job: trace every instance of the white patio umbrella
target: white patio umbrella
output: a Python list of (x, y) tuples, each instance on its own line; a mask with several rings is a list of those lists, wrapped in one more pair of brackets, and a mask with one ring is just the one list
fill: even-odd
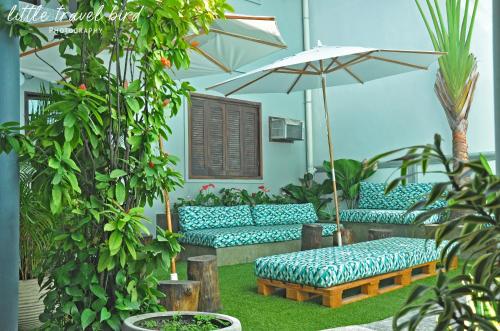
[[(182, 79), (222, 73), (229, 73), (247, 64), (287, 47), (281, 36), (274, 17), (253, 16), (234, 14), (227, 14), (225, 19), (215, 20), (211, 26), (209, 33), (201, 32), (197, 34), (192, 34), (185, 37), (192, 47), (188, 50), (190, 63), (189, 68), (171, 69), (173, 76), (177, 79)], [(30, 49), (20, 53), (20, 64), (22, 72), (46, 81), (55, 82), (63, 79), (57, 72), (62, 72), (66, 66), (64, 59), (60, 57), (58, 47), (61, 41), (56, 34), (58, 29), (70, 28), (72, 24), (68, 21), (52, 21), (32, 24), (47, 36), (48, 41), (41, 47), (37, 49)], [(100, 56), (106, 63), (109, 59), (110, 52), (104, 49)], [(56, 11), (49, 9), (44, 9), (48, 17), (54, 17)], [(23, 3), (23, 7), (29, 5)]]
[(346, 47), (324, 46), (319, 42), (317, 47), (277, 61), (271, 64), (207, 88), (221, 92), (226, 96), (233, 94), (266, 93), (288, 93), (310, 89), (322, 88), (322, 92), (326, 122), (329, 151), (329, 159), (331, 166), (333, 197), (336, 212), (337, 236), (339, 245), (341, 245), (340, 221), (334, 165), (334, 153), (332, 141), (332, 133), (329, 116), (326, 93), (326, 87), (353, 84), (362, 84), (372, 80), (417, 70), (425, 70), (443, 53), (423, 51), (391, 50), (359, 47)]

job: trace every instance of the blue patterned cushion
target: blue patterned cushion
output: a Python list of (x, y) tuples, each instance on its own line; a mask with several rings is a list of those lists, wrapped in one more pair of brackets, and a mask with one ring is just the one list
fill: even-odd
[[(194, 230), (182, 233), (183, 237), (180, 240), (181, 243), (201, 246), (205, 246), (217, 248), (237, 246), (284, 241), (301, 239), (302, 224), (292, 224), (290, 225), (254, 226), (234, 227), (230, 228), (212, 229)], [(336, 225), (331, 223), (322, 223), (323, 229), (323, 236), (331, 236), (336, 230)]]
[(384, 239), (339, 247), (332, 247), (272, 256), (257, 259), (255, 263), (255, 272), (258, 277), (324, 288), (365, 278), (400, 270), (439, 259), (440, 253), (446, 243), (437, 248), (434, 240), (392, 237)]
[(179, 208), (179, 224), (181, 231), (187, 231), (191, 230), (215, 228), (235, 227), (240, 226), (253, 225), (252, 214), (248, 205), (241, 205), (243, 206), (221, 207), (211, 207), (189, 206)]
[(265, 205), (257, 205), (252, 208), (252, 214), (254, 219), (255, 225), (275, 225), (298, 224), (314, 223), (318, 221), (318, 218), (313, 205), (310, 202), (305, 204), (291, 204), (273, 205), (269, 204)]
[[(432, 190), (433, 186), (433, 183), (411, 183), (404, 185), (399, 185), (392, 191), (385, 196), (384, 192), (386, 185), (382, 183), (377, 183), (361, 182), (360, 185), (358, 209), (378, 209), (401, 210), (406, 210), (419, 201), (425, 200)], [(446, 201), (441, 200), (426, 208), (428, 209), (442, 207), (446, 205)]]
[[(405, 210), (392, 210), (370, 209), (350, 209), (340, 211), (340, 218), (341, 222), (375, 223), (394, 224), (412, 224), (418, 215), (424, 213), (424, 211), (414, 211), (409, 213)], [(426, 224), (433, 224), (440, 223), (442, 216), (440, 215), (433, 215), (423, 223)]]

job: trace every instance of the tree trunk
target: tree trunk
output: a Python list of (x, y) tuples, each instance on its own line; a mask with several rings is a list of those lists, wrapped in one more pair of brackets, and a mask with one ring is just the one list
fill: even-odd
[(454, 166), (457, 167), (460, 162), (469, 161), (467, 139), (468, 117), (479, 75), (476, 68), (474, 68), (464, 86), (461, 94), (457, 97), (451, 95), (448, 84), (440, 69), (438, 72), (435, 87), (436, 94), (445, 112), (450, 127), (452, 131), (453, 155), (455, 161)]
[(321, 248), (322, 244), (322, 237), (323, 227), (319, 224), (314, 223), (312, 224), (305, 224), (302, 226), (301, 247), (301, 251)]
[(220, 298), (219, 282), (216, 256), (212, 255), (202, 255), (204, 256), (191, 257), (187, 259), (187, 267), (188, 279), (202, 282), (201, 283), (198, 310), (204, 312), (214, 312), (218, 311), (222, 308)]
[(159, 290), (166, 295), (165, 297), (160, 299), (160, 304), (164, 306), (169, 311), (197, 311), (199, 303), (200, 281), (161, 281), (159, 284)]
[(467, 120), (463, 120), (464, 124), (459, 126), (457, 129), (453, 130), (452, 134), (453, 140), (453, 155), (457, 162), (460, 161), (465, 162), (469, 160), (468, 150), (467, 135)]

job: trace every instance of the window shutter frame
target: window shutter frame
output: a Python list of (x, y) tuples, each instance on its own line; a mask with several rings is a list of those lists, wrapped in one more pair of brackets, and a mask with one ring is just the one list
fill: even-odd
[[(188, 108), (188, 154), (187, 158), (188, 166), (188, 179), (237, 179), (258, 180), (263, 178), (262, 153), (262, 136), (261, 103), (211, 96), (193, 93), (191, 97), (192, 103)], [(222, 170), (213, 168), (210, 148), (214, 138), (210, 134), (210, 120), (214, 118), (213, 109), (221, 107), (222, 113), (220, 127), (222, 142)], [(201, 147), (203, 151), (204, 169), (193, 167), (193, 162), (200, 157), (194, 158), (195, 151), (200, 152), (200, 146), (193, 146), (195, 133), (192, 125), (199, 123), (194, 117), (193, 107), (199, 107), (200, 103), (203, 104), (203, 120), (204, 140)], [(252, 138), (249, 142), (245, 132), (248, 113), (254, 113), (254, 123), (251, 127)], [(253, 160), (255, 164), (252, 168), (248, 166), (247, 148), (253, 148)], [(230, 138), (235, 136), (234, 126), (239, 125), (239, 146), (235, 145)], [(239, 162), (234, 162), (234, 155), (238, 154), (239, 149)], [(239, 172), (234, 166), (239, 164)], [(234, 117), (240, 117), (236, 122)]]

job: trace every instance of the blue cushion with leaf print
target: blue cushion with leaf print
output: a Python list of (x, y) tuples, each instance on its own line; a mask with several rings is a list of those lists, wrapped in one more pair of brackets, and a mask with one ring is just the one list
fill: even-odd
[[(358, 209), (380, 209), (405, 210), (409, 208), (419, 201), (426, 200), (433, 188), (433, 183), (411, 183), (404, 185), (399, 185), (387, 195), (384, 194), (386, 186), (384, 183), (379, 183), (361, 182), (360, 185)], [(446, 201), (442, 200), (439, 200), (426, 209), (442, 207), (446, 205)]]
[(314, 223), (318, 221), (318, 218), (314, 206), (310, 202), (305, 204), (285, 204), (277, 205), (269, 204), (257, 205), (252, 208), (252, 214), (254, 219), (255, 225), (275, 225), (298, 224), (303, 224)]
[(240, 205), (242, 206), (237, 206), (225, 207), (227, 206), (215, 207), (187, 206), (179, 208), (179, 225), (181, 230), (185, 231), (201, 229), (233, 227), (242, 226), (253, 225), (252, 216), (249, 205)]

